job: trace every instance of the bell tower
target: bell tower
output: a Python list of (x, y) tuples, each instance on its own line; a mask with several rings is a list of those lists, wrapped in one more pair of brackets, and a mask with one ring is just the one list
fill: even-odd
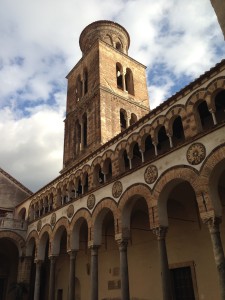
[(87, 26), (81, 33), (79, 42), (82, 53), (82, 57), (67, 76), (68, 81), (67, 96), (64, 143), (64, 165), (63, 172), (80, 160), (108, 141), (134, 123), (143, 116), (149, 112), (149, 103), (147, 87), (145, 66), (128, 56), (128, 51), (130, 43), (130, 38), (128, 32), (119, 24), (109, 21), (97, 21)]

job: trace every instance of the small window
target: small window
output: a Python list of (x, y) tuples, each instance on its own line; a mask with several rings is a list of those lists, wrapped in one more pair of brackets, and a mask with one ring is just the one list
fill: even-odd
[(84, 78), (83, 82), (84, 80), (84, 93), (85, 95), (88, 91), (88, 73), (86, 69), (85, 69), (83, 77)]
[(117, 42), (116, 45), (116, 49), (120, 51), (122, 50), (122, 47), (120, 42)]
[(134, 95), (134, 91), (133, 76), (132, 71), (128, 68), (126, 69), (125, 82), (126, 86), (126, 90), (129, 94)]
[(176, 300), (195, 300), (195, 296), (194, 291), (191, 269), (190, 265), (186, 267), (176, 268), (170, 270), (171, 277), (172, 289), (173, 299)]
[(57, 292), (57, 300), (63, 300), (63, 290), (62, 289), (58, 289)]
[(124, 90), (123, 89), (123, 81), (122, 68), (121, 64), (117, 63), (116, 66), (116, 72), (117, 84), (117, 88)]
[(127, 127), (127, 122), (126, 118), (127, 119), (126, 113), (122, 108), (120, 111), (120, 122), (121, 132), (125, 130)]

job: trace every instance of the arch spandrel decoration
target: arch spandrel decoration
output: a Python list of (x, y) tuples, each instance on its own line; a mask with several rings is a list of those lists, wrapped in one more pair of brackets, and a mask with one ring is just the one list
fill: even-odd
[(187, 160), (189, 164), (193, 165), (197, 165), (199, 164), (205, 159), (206, 155), (206, 150), (205, 146), (201, 143), (193, 143), (188, 149), (186, 155)]

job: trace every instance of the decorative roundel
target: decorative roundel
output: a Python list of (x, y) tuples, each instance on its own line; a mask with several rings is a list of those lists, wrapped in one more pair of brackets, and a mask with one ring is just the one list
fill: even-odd
[(96, 195), (93, 194), (89, 195), (89, 196), (87, 200), (87, 205), (88, 209), (92, 209), (94, 207), (95, 203), (95, 196)]
[(146, 183), (151, 184), (155, 182), (158, 177), (158, 170), (156, 166), (154, 165), (149, 165), (146, 169), (144, 174), (144, 178), (146, 182)]
[(206, 150), (204, 145), (200, 143), (194, 143), (188, 148), (186, 156), (189, 163), (189, 164), (193, 165), (197, 165), (201, 163), (204, 159), (206, 156)]
[(56, 215), (54, 212), (51, 217), (50, 223), (53, 227), (55, 225), (56, 221)]
[(42, 221), (40, 219), (37, 224), (37, 231), (39, 232), (41, 230), (42, 226)]
[(120, 181), (116, 181), (113, 185), (112, 189), (112, 193), (113, 197), (117, 198), (121, 195), (123, 190), (123, 186), (121, 182)]
[(67, 217), (70, 218), (73, 216), (74, 212), (74, 206), (71, 204), (67, 209)]

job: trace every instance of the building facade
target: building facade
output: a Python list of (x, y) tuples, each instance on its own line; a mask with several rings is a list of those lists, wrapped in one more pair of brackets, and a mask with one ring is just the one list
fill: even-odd
[[(63, 168), (57, 178), (15, 206), (13, 220), (21, 219), (28, 225), (19, 232), (12, 226), (6, 230), (0, 226), (0, 249), (13, 249), (8, 252), (17, 262), (8, 274), (17, 272), (17, 282), (30, 283), (26, 299), (45, 300), (89, 300), (172, 300), (200, 300), (225, 299), (225, 261), (224, 257), (225, 235), (224, 217), (225, 193), (225, 61), (222, 61), (156, 108), (150, 112), (146, 80), (145, 66), (128, 56), (130, 37), (126, 30), (118, 24), (110, 21), (97, 21), (87, 26), (80, 35), (81, 58), (68, 75), (67, 107), (66, 111)], [(12, 281), (9, 276), (1, 275), (0, 299), (13, 300), (13, 293), (8, 292)]]

